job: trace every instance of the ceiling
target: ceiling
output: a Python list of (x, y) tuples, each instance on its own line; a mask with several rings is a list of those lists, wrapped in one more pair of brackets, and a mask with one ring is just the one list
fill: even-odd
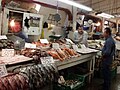
[(109, 14), (116, 15), (116, 14), (119, 15), (120, 13), (120, 0), (74, 0), (75, 2), (80, 3), (82, 4), (90, 7), (94, 10), (98, 12), (101, 11)]
[[(78, 3), (80, 3), (87, 6), (91, 7), (94, 11), (99, 12), (101, 11), (109, 14), (116, 15), (116, 14), (120, 15), (120, 0), (72, 0)], [(5, 0), (8, 1), (12, 1), (10, 0)], [(16, 1), (18, 0), (13, 0)], [(32, 1), (34, 0), (29, 0)], [(28, 0), (24, 0), (26, 1)]]

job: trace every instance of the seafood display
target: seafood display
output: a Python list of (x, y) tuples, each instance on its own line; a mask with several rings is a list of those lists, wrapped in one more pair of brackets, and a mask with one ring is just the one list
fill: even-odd
[(0, 78), (0, 90), (29, 90), (28, 84), (28, 80), (27, 82), (26, 78), (19, 74), (8, 74), (7, 76)]
[(79, 57), (80, 55), (72, 49), (67, 48), (64, 48), (60, 49), (55, 49), (57, 50), (53, 49), (47, 51), (47, 53), (53, 57), (55, 59), (59, 59), (61, 61), (65, 61), (63, 60), (68, 59), (74, 57)]

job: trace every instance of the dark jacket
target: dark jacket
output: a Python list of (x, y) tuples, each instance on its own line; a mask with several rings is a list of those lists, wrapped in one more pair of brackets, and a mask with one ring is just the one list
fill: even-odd
[(110, 36), (107, 38), (106, 39), (103, 49), (102, 48), (103, 61), (105, 64), (111, 64), (113, 59), (113, 57), (115, 54), (115, 42), (111, 36)]

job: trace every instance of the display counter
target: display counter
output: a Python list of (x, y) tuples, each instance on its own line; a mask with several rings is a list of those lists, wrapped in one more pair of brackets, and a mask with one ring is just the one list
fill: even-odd
[[(89, 72), (84, 75), (87, 76), (88, 76), (89, 80), (90, 83), (91, 79), (91, 75), (92, 75), (94, 71), (95, 59), (96, 53), (89, 53), (91, 54), (80, 55), (80, 57), (73, 57), (69, 59), (65, 60), (61, 62), (60, 60), (55, 60), (55, 65), (56, 65), (58, 70), (62, 70), (76, 65), (81, 64), (85, 62), (86, 62), (90, 65), (88, 65)], [(18, 58), (15, 60), (19, 59), (18, 62), (12, 62), (14, 63), (10, 62), (5, 64), (7, 68), (8, 71), (11, 71), (17, 67), (23, 66), (22, 67), (29, 65), (33, 63), (32, 61), (34, 60), (31, 58), (24, 57), (24, 60), (23, 57), (18, 56), (20, 57), (17, 56), (12, 58), (15, 58), (13, 59)], [(7, 59), (5, 60), (9, 61)], [(9, 57), (5, 57), (7, 58)], [(21, 61), (20, 59), (21, 57)]]
[[(57, 48), (51, 48), (47, 50), (39, 49), (33, 48), (35, 49), (30, 48), (26, 48), (22, 50), (18, 53), (17, 54), (19, 55), (16, 55), (10, 58), (11, 57), (0, 57), (0, 60), (1, 64), (5, 64), (7, 69), (8, 73), (15, 73), (14, 71), (20, 72), (21, 68), (25, 68), (25, 69), (24, 73), (27, 69), (30, 70), (31, 70), (32, 67), (34, 72), (34, 65), (37, 71), (37, 69), (43, 70), (41, 69), (44, 68), (45, 70), (50, 71), (50, 72), (48, 72), (49, 74), (52, 70), (56, 72), (57, 71), (53, 68), (51, 67), (49, 68), (44, 67), (47, 65), (49, 66), (52, 63), (45, 63), (46, 65), (42, 65), (44, 64), (43, 62), (41, 65), (42, 60), (40, 59), (43, 57), (49, 57), (49, 56), (53, 57), (52, 61), (54, 58), (55, 63), (54, 63), (56, 67), (56, 70), (57, 68), (59, 72), (60, 71), (70, 67), (72, 68), (74, 66), (85, 63), (86, 61), (87, 65), (87, 69), (88, 71), (83, 75), (86, 76), (87, 76), (89, 81), (88, 82), (92, 81), (91, 80), (91, 77), (94, 71), (95, 59), (95, 55), (96, 57), (97, 52), (89, 52), (89, 53), (87, 52), (91, 49), (88, 50), (87, 48), (81, 50), (82, 53), (78, 52), (80, 49), (79, 47), (77, 52), (73, 47), (69, 48), (66, 46), (64, 45), (67, 45), (61, 42), (65, 42), (63, 41), (57, 41), (59, 44), (63, 46), (64, 47), (59, 48), (55, 49)], [(38, 42), (37, 41), (37, 45), (44, 46), (42, 47), (47, 47), (47, 46), (42, 44)], [(29, 71), (27, 72), (25, 72), (31, 75), (34, 74), (33, 72), (29, 73)], [(45, 61), (46, 62), (47, 62), (46, 58)], [(37, 75), (37, 72), (36, 73)], [(32, 78), (31, 79), (32, 81)]]
[(60, 70), (70, 67), (83, 63), (89, 61), (91, 61), (96, 54), (94, 53), (90, 53), (92, 54), (81, 55), (80, 57), (76, 57), (63, 61), (63, 62), (56, 60), (55, 62), (56, 66), (57, 64), (58, 70)]
[[(92, 63), (95, 57), (96, 53), (92, 53), (90, 54), (81, 55), (80, 57), (73, 57), (69, 59), (63, 61), (57, 60), (55, 60), (55, 63), (58, 68), (58, 70), (66, 69), (67, 68), (80, 64), (88, 61), (92, 61)], [(32, 58), (24, 57), (24, 60), (23, 57), (19, 56), (14, 56), (16, 57), (12, 57), (10, 61), (10, 58), (8, 57), (0, 57), (0, 61), (1, 60), (3, 59), (5, 63), (4, 64), (8, 67), (19, 65), (22, 65), (28, 63), (32, 63), (33, 59)], [(15, 61), (16, 59), (16, 62), (11, 62), (14, 61)]]
[(89, 66), (88, 64), (89, 68), (88, 66), (89, 72), (84, 75), (89, 77), (88, 78), (89, 82), (88, 80), (89, 83), (91, 81), (91, 77), (94, 71), (95, 59), (96, 53), (89, 53), (91, 54), (82, 55), (79, 57), (72, 58), (68, 60), (63, 61), (63, 62), (56, 60), (55, 63), (58, 68), (58, 70), (60, 70), (68, 68), (76, 65), (81, 64), (85, 62), (88, 62)]

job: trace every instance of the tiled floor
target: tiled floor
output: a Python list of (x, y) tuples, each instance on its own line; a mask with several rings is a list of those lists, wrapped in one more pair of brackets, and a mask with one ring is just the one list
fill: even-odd
[[(103, 80), (99, 78), (98, 80), (98, 78), (94, 78), (92, 82), (88, 85), (79, 90), (102, 90), (102, 86)], [(116, 74), (118, 75), (116, 77), (112, 79), (111, 90), (120, 90), (120, 74)]]

